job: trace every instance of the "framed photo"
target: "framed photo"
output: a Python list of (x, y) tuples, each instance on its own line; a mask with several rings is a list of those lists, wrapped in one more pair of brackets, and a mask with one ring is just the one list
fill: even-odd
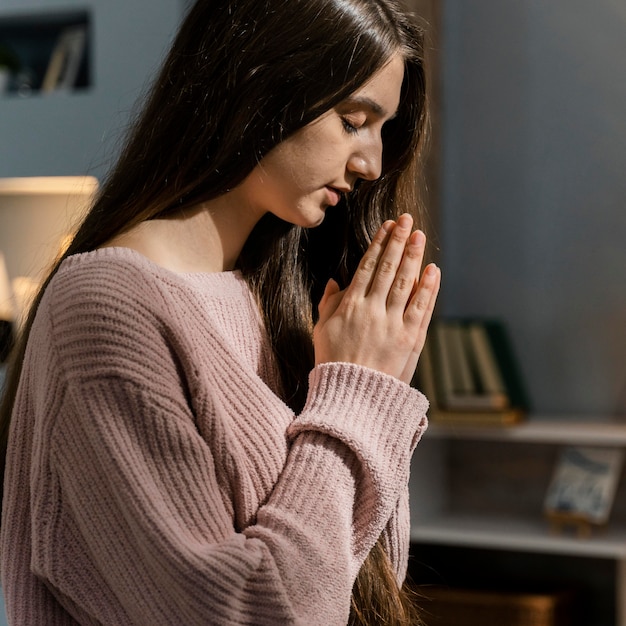
[(616, 448), (569, 447), (562, 450), (546, 494), (544, 507), (547, 514), (584, 520), (592, 524), (602, 525), (608, 522), (623, 464), (624, 450)]

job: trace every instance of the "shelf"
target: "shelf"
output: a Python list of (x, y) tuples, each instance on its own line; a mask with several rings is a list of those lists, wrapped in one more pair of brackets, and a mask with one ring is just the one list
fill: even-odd
[(594, 530), (591, 539), (579, 539), (572, 534), (555, 535), (551, 533), (548, 522), (540, 518), (532, 518), (528, 519), (463, 515), (442, 515), (423, 522), (417, 521), (412, 524), (411, 541), (418, 543), (427, 543), (486, 548), (577, 556), (626, 560), (626, 530), (613, 528)]
[(541, 417), (537, 416), (517, 425), (508, 427), (495, 427), (449, 426), (441, 424), (431, 423), (427, 431), (427, 436), (431, 438), (533, 443), (577, 445), (618, 446), (626, 446), (626, 418), (622, 421), (597, 420), (567, 417)]
[(0, 46), (19, 67), (13, 69), (3, 95), (22, 97), (34, 95), (44, 91), (48, 93), (58, 89), (70, 90), (83, 89), (91, 85), (89, 41), (90, 33), (90, 13), (85, 9), (51, 11), (47, 10), (0, 15)]

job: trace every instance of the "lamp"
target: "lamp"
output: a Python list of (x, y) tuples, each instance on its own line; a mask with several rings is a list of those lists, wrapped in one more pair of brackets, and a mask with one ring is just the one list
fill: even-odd
[(63, 250), (79, 222), (92, 203), (99, 185), (95, 178), (86, 176), (60, 177), (0, 178), (0, 253), (4, 254), (0, 268), (0, 319), (9, 318), (19, 324), (32, 296), (43, 279), (47, 270)]

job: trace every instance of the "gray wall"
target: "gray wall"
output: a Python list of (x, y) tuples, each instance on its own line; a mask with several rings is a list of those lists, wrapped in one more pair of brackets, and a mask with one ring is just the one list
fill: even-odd
[(442, 22), (443, 146), (441, 247), (444, 282), (440, 312), (449, 315), (484, 315), (504, 318), (510, 329), (536, 413), (626, 414), (626, 4), (621, 0), (520, 0), (516, 2), (445, 0)]

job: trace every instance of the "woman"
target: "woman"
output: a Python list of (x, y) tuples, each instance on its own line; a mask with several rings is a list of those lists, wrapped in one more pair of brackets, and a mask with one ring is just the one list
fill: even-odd
[(425, 240), (408, 213), (416, 206), (417, 159), (425, 130), (425, 87), (420, 31), (391, 0), (198, 0), (187, 17), (115, 169), (62, 260), (54, 267), (32, 310), (5, 399), (4, 416), (12, 415), (6, 464), (1, 544), (3, 584), (10, 621), (22, 624), (408, 624), (413, 618), (400, 586), (407, 570), (409, 528), (407, 490), (410, 456), (425, 427), (426, 398), (409, 386), (437, 295), (440, 271), (432, 264), (421, 270)]

